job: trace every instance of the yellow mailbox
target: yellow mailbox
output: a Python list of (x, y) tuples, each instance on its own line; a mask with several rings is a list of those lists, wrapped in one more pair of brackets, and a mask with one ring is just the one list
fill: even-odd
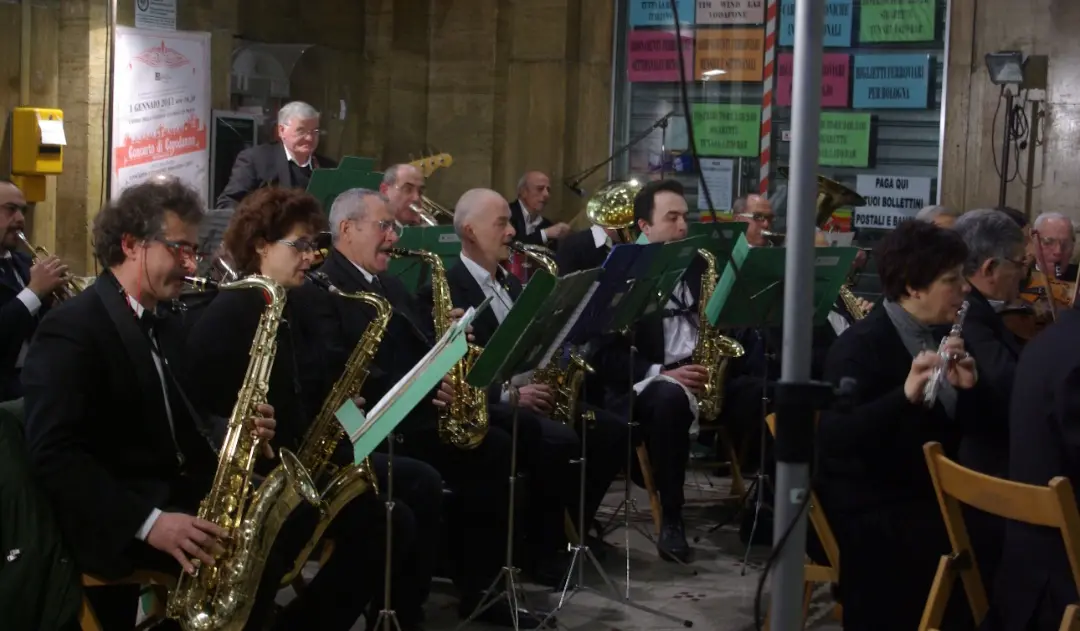
[(18, 107), (13, 111), (11, 128), (12, 156), (12, 180), (19, 186), (28, 202), (45, 201), (45, 184), (47, 175), (60, 175), (63, 170), (63, 153), (66, 140), (63, 124), (63, 111), (58, 109), (27, 107)]

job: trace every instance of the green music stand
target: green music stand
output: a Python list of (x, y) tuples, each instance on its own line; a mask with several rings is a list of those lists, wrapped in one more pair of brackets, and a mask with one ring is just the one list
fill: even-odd
[(375, 160), (371, 158), (355, 156), (345, 156), (340, 162), (337, 168), (343, 170), (358, 171), (366, 173), (376, 172)]
[(713, 222), (709, 223), (693, 222), (688, 225), (688, 237), (701, 236), (707, 238), (703, 247), (717, 256), (719, 265), (723, 266), (728, 259), (730, 252), (741, 235), (745, 234), (748, 226), (747, 222)]
[[(441, 226), (408, 226), (404, 228), (395, 247), (412, 250), (424, 250), (440, 255), (445, 269), (449, 269), (460, 262), (461, 242), (451, 225)], [(406, 287), (415, 290), (430, 282), (430, 269), (423, 261), (413, 257), (391, 260), (388, 273), (401, 279)]]
[(636, 322), (661, 310), (667, 302), (682, 276), (698, 255), (697, 251), (706, 245), (706, 237), (698, 236), (663, 244), (656, 255), (649, 264), (648, 270), (641, 273), (635, 278), (632, 285), (620, 301), (607, 327), (607, 332), (628, 332)]
[(364, 188), (377, 191), (382, 180), (382, 174), (348, 168), (339, 167), (332, 169), (315, 169), (306, 190), (318, 200), (326, 213), (329, 213), (333, 201), (344, 191), (354, 188)]

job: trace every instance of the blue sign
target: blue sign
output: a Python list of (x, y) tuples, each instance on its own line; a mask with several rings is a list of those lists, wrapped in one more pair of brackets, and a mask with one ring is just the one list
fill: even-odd
[[(853, 27), (853, 0), (826, 0), (826, 16), (824, 36), (824, 47), (851, 47)], [(780, 25), (779, 42), (780, 46), (789, 47), (794, 46), (795, 0), (780, 0)], [(679, 8), (681, 17), (682, 4)]]
[[(630, 23), (632, 27), (645, 26), (665, 26), (673, 29), (675, 25), (671, 0), (630, 0)], [(696, 4), (694, 0), (676, 0), (680, 25), (694, 25), (696, 10)]]
[(931, 56), (926, 54), (868, 54), (854, 56), (853, 75), (853, 92), (852, 107), (856, 109), (923, 109), (928, 107), (931, 66)]

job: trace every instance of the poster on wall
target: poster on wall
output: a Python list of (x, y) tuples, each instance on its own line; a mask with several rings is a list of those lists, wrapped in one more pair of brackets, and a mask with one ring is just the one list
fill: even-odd
[(168, 32), (117, 27), (113, 84), (110, 196), (128, 187), (142, 182), (152, 175), (161, 174), (175, 176), (195, 188), (205, 200), (209, 193), (208, 123), (210, 118), (210, 34), (197, 32)]
[(923, 109), (929, 106), (929, 88), (932, 56), (925, 54), (866, 54), (854, 56), (854, 70), (853, 107), (859, 109)]
[[(673, 0), (630, 0), (630, 22), (632, 26), (665, 26), (674, 28), (674, 15), (671, 6)], [(692, 25), (695, 17), (695, 0), (675, 0), (681, 24)]]
[[(708, 187), (714, 205), (714, 209), (718, 211), (730, 211), (733, 199), (735, 168), (735, 161), (730, 159), (701, 158), (701, 173)], [(707, 211), (709, 206), (707, 197), (699, 191), (697, 207), (701, 211)]]
[[(853, 26), (853, 0), (827, 0), (824, 33), (824, 47), (845, 48), (851, 46)], [(795, 9), (795, 0), (781, 0), (780, 9), (779, 46), (790, 47), (794, 46)]]
[(730, 29), (718, 29), (698, 30), (696, 34), (694, 64), (695, 72), (694, 81), (704, 80), (734, 82), (759, 82), (763, 79), (765, 35), (764, 28), (732, 28)]
[(696, 25), (730, 25), (763, 24), (765, 15), (765, 0), (697, 0)]
[(930, 204), (932, 178), (868, 174), (859, 174), (857, 178), (856, 190), (866, 200), (866, 205), (855, 209), (854, 227), (859, 228), (892, 229), (905, 220), (913, 218), (921, 208)]
[(937, 5), (936, 0), (863, 0), (860, 4), (860, 20), (859, 39), (860, 43), (917, 42), (934, 41), (936, 37), (936, 15)]
[[(824, 53), (823, 58), (821, 85), (821, 107), (847, 107), (849, 98), (849, 55), (841, 53)], [(780, 53), (778, 63), (776, 95), (777, 105), (784, 107), (790, 107), (792, 103), (793, 65), (793, 55), (789, 53)]]
[[(644, 82), (679, 82), (679, 55), (675, 32), (636, 30), (629, 33), (627, 63), (628, 80), (633, 83)], [(692, 36), (684, 33), (682, 37), (684, 79), (688, 81), (693, 81), (693, 70), (694, 40)]]

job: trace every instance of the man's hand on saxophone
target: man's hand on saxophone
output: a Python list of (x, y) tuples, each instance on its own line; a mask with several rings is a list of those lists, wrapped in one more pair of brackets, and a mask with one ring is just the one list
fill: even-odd
[[(461, 308), (454, 308), (448, 314), (449, 318), (452, 322), (456, 322), (465, 315), (465, 310)], [(473, 335), (473, 330), (471, 324), (466, 328), (467, 340), (470, 343), (474, 343), (475, 339)]]
[(62, 286), (69, 268), (60, 261), (59, 257), (52, 255), (42, 259), (31, 267), (28, 287), (40, 300), (45, 300), (55, 291)]
[(521, 407), (528, 408), (545, 415), (551, 412), (554, 402), (553, 394), (551, 390), (547, 385), (539, 384), (529, 384), (519, 388), (518, 392), (519, 398), (518, 402)]
[(448, 376), (444, 376), (439, 387), (436, 391), (436, 397), (431, 401), (436, 408), (445, 408), (453, 402), (454, 398), (454, 391), (453, 386)]
[(695, 394), (699, 394), (703, 389), (709, 374), (705, 367), (698, 365), (686, 365), (669, 370), (663, 371), (659, 374), (667, 376), (677, 381)]
[(158, 515), (145, 540), (148, 544), (176, 559), (185, 572), (194, 575), (197, 565), (203, 564), (213, 566), (216, 558), (225, 552), (220, 540), (228, 538), (228, 533), (215, 524), (186, 513), (163, 512)]
[(273, 407), (265, 402), (256, 406), (256, 416), (251, 419), (254, 427), (252, 434), (253, 437), (261, 442), (261, 447), (263, 456), (269, 459), (274, 459), (275, 455), (272, 447), (270, 443), (275, 436), (276, 424)]

